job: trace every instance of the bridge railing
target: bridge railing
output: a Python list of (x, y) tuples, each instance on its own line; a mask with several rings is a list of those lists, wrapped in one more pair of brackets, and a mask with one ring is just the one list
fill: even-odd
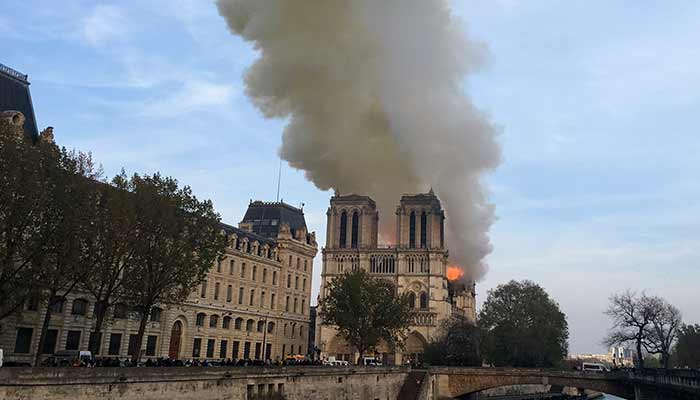
[(626, 377), (631, 380), (644, 382), (656, 385), (681, 386), (697, 390), (700, 390), (700, 370), (693, 370), (675, 369), (671, 370), (657, 369), (645, 369), (641, 371), (637, 370), (632, 370), (626, 371)]

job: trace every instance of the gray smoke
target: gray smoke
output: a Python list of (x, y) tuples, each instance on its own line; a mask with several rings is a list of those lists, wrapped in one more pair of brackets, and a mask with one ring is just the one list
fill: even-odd
[(382, 231), (391, 236), (394, 220), (394, 208), (401, 194), (423, 192), (432, 187), (443, 203), (447, 216), (447, 237), (452, 262), (464, 267), (466, 278), (478, 280), (486, 271), (482, 260), (492, 250), (487, 233), (494, 219), (494, 206), (487, 201), (480, 179), (481, 174), (496, 167), (500, 160), (500, 148), (496, 141), (497, 131), (487, 117), (474, 106), (462, 89), (464, 77), (479, 67), (486, 52), (484, 46), (465, 37), (462, 26), (451, 13), (445, 0), (217, 0), (218, 9), (233, 33), (253, 43), (261, 55), (246, 74), (247, 94), (267, 118), (290, 118), (283, 135), (281, 155), (293, 167), (305, 171), (306, 177), (322, 190), (334, 189), (343, 194), (366, 194), (376, 199), (383, 217)]

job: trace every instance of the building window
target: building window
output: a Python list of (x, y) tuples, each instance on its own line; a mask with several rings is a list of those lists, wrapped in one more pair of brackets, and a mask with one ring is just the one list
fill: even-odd
[(265, 292), (263, 291), (261, 291), (260, 302), (260, 307), (264, 307), (265, 305)]
[(295, 290), (299, 290), (299, 278), (297, 275), (295, 278)]
[(42, 354), (53, 354), (55, 353), (58, 335), (58, 330), (54, 329), (50, 329), (46, 332), (44, 344), (42, 351)]
[(199, 358), (201, 353), (201, 347), (202, 339), (200, 338), (195, 338), (194, 341), (193, 346), (193, 350), (192, 357), (195, 358)]
[[(261, 343), (256, 343), (255, 346), (255, 360), (259, 360), (261, 356)], [(262, 394), (262, 390), (259, 389), (259, 394)], [(264, 388), (264, 385), (263, 386)]]
[(65, 350), (79, 350), (80, 344), (81, 335), (81, 331), (68, 331)]
[(198, 326), (203, 327), (206, 316), (206, 314), (202, 313), (198, 313), (196, 316), (196, 326)]
[(207, 284), (208, 283), (206, 280), (202, 282), (200, 296), (202, 298), (206, 298)]
[(304, 272), (307, 272), (308, 262), (309, 261), (305, 259), (304, 262)]
[(296, 298), (294, 298), (294, 313), (297, 313), (298, 311), (298, 299)]
[(148, 337), (147, 335), (146, 350), (146, 356), (155, 356), (157, 340), (157, 336), (153, 335), (149, 335)]
[(263, 283), (267, 283), (267, 269), (263, 269), (262, 278)]
[(127, 355), (131, 356), (135, 354), (137, 352), (138, 336), (137, 334), (130, 334), (129, 337), (128, 347), (127, 351)]
[(235, 263), (236, 262), (232, 259), (230, 260), (229, 261), (229, 273), (230, 275), (234, 275)]
[(244, 292), (244, 288), (242, 287), (239, 288), (238, 304), (242, 305), (243, 304)]
[(275, 271), (273, 271), (272, 278), (272, 285), (276, 285), (277, 283), (277, 272)]
[(31, 344), (33, 333), (33, 328), (26, 328), (22, 327), (17, 329), (17, 333), (14, 352), (24, 354), (30, 353)]
[(339, 246), (340, 248), (344, 248), (346, 247), (347, 235), (347, 214), (344, 210), (341, 214), (340, 221), (340, 225)]
[(207, 342), (206, 357), (208, 358), (212, 358), (214, 357), (215, 339), (208, 339)]
[(415, 212), (412, 211), (410, 215), (409, 228), (409, 248), (415, 248), (416, 246), (416, 239), (415, 235), (416, 227), (416, 217)]
[(240, 342), (239, 341), (235, 341), (233, 342), (232, 351), (232, 357), (235, 359), (237, 359), (239, 355), (240, 346)]
[(223, 359), (227, 357), (227, 344), (228, 344), (227, 340), (222, 340), (220, 344), (220, 349), (219, 358), (221, 358)]
[(32, 295), (26, 302), (25, 307), (27, 311), (37, 311), (39, 306), (39, 299), (38, 295)]
[(222, 264), (222, 260), (220, 260), (217, 262), (217, 266), (216, 268), (218, 273), (221, 273)]
[(226, 315), (223, 319), (222, 329), (230, 329), (231, 317), (227, 316)]
[(444, 246), (444, 217), (442, 217), (440, 223), (440, 245), (442, 249)]
[(245, 278), (246, 263), (241, 263), (241, 271), (240, 276), (241, 278)]
[(64, 299), (60, 297), (55, 297), (51, 299), (51, 312), (55, 314), (63, 313), (63, 311)]
[(428, 307), (428, 298), (427, 293), (423, 292), (420, 295), (420, 308), (423, 309), (427, 309)]
[(218, 300), (219, 299), (220, 287), (220, 283), (218, 282), (215, 283), (214, 296), (214, 300)]
[(304, 290), (305, 292), (306, 288), (306, 280), (304, 277), (303, 281), (302, 290)]
[(248, 319), (246, 323), (246, 331), (253, 331), (254, 321), (255, 320), (249, 319)]
[(414, 293), (412, 292), (411, 291), (408, 295), (408, 301), (412, 309), (416, 307), (416, 297)]
[[(303, 335), (303, 330), (304, 326), (302, 324), (299, 328), (299, 334), (300, 338), (303, 338), (304, 334)], [(301, 354), (301, 351), (300, 352)]]
[(251, 278), (254, 282), (256, 280), (257, 270), (257, 266), (255, 265), (253, 265), (252, 270)]
[(267, 331), (268, 333), (272, 333), (274, 332), (274, 328), (275, 324), (274, 322), (269, 322), (268, 325)]
[(274, 310), (275, 308), (275, 300), (276, 296), (275, 293), (272, 293), (271, 296), (270, 305), (270, 309)]
[(257, 332), (263, 333), (262, 332), (264, 331), (265, 323), (264, 321), (258, 321), (257, 326)]
[(287, 279), (287, 288), (291, 288), (291, 282), (292, 278), (291, 274), (288, 274)]
[(355, 211), (352, 216), (351, 247), (352, 248), (357, 248), (358, 246), (359, 221), (359, 217), (357, 212)]
[(125, 319), (127, 316), (127, 307), (124, 303), (119, 303), (115, 305), (114, 310), (114, 318), (117, 319)]
[(292, 260), (293, 258), (290, 254), (288, 264), (289, 268), (293, 267), (292, 266)]
[(420, 238), (421, 244), (421, 248), (423, 248), (427, 247), (427, 216), (424, 210), (421, 214), (421, 233)]
[(289, 312), (290, 301), (290, 297), (288, 296), (287, 295), (285, 302), (285, 311), (288, 312)]
[(245, 342), (244, 345), (244, 351), (243, 358), (247, 360), (248, 359), (250, 359), (250, 353), (251, 343), (249, 342)]
[(211, 315), (210, 318), (209, 327), (214, 328), (215, 328), (218, 326), (218, 322), (219, 318), (218, 315)]
[(253, 306), (254, 302), (255, 289), (251, 289), (250, 291), (249, 304), (251, 306)]
[(121, 346), (122, 334), (114, 333), (110, 334), (110, 338), (108, 350), (108, 355), (119, 355)]
[(73, 301), (73, 303), (71, 313), (73, 315), (79, 315), (83, 316), (86, 315), (87, 311), (88, 304), (87, 300), (81, 299), (77, 299)]
[(305, 301), (306, 300), (302, 299), (301, 304), (301, 313), (304, 314), (305, 314)]
[(232, 285), (228, 285), (227, 290), (226, 301), (230, 303), (232, 300)]
[(242, 328), (243, 319), (239, 317), (235, 319), (235, 323), (234, 326), (236, 330), (241, 330)]
[(150, 316), (150, 321), (153, 322), (160, 322), (161, 320), (162, 309), (157, 307), (153, 307), (155, 308), (152, 308)]

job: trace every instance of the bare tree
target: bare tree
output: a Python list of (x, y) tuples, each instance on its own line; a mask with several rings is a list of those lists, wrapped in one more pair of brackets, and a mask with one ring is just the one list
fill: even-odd
[(644, 343), (645, 350), (649, 353), (654, 354), (659, 354), (661, 357), (661, 365), (665, 368), (669, 367), (670, 354), (674, 343), (678, 336), (679, 330), (682, 324), (682, 318), (680, 310), (663, 299), (659, 297), (652, 297), (650, 300), (650, 305), (655, 308), (649, 329), (649, 333)]
[(643, 293), (638, 298), (635, 292), (627, 291), (620, 294), (615, 294), (610, 297), (610, 306), (604, 313), (613, 319), (613, 326), (604, 341), (605, 344), (610, 346), (628, 343), (634, 343), (637, 354), (637, 367), (641, 369), (644, 365), (643, 351), (646, 343), (650, 341), (651, 329), (659, 311), (657, 302), (652, 298)]

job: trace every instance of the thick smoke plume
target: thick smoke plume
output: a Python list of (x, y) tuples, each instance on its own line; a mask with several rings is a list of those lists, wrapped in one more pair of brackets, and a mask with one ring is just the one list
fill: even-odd
[(487, 233), (494, 219), (493, 206), (487, 201), (480, 179), (482, 173), (497, 166), (500, 159), (500, 149), (496, 141), (496, 130), (486, 116), (476, 109), (461, 87), (465, 76), (479, 67), (486, 51), (483, 46), (466, 38), (461, 25), (450, 13), (446, 0), (217, 0), (218, 8), (233, 33), (253, 43), (261, 55), (246, 74), (247, 94), (267, 118), (290, 118), (283, 135), (281, 155), (291, 166), (305, 171), (307, 178), (322, 190), (333, 189), (342, 194), (366, 194), (377, 200), (383, 220), (382, 231), (393, 235), (394, 209), (402, 193), (427, 192), (431, 186), (443, 203), (447, 217), (447, 237), (452, 262), (464, 267), (466, 279), (478, 279), (486, 271), (482, 259), (492, 250)]

